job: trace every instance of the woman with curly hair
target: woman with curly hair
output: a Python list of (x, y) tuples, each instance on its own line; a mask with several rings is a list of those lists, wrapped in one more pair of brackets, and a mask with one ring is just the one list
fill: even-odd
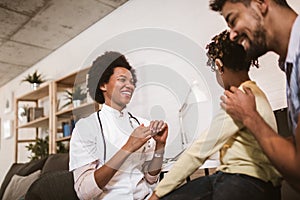
[[(204, 132), (200, 134), (198, 139), (186, 150), (158, 185), (150, 199), (189, 199), (206, 200), (210, 199), (217, 200), (276, 200), (281, 198), (280, 194), (281, 176), (275, 169), (270, 162), (251, 133), (242, 124), (235, 121), (227, 114), (225, 110), (221, 108), (213, 118), (210, 127)], [(266, 122), (275, 130), (277, 129), (276, 122), (272, 109), (265, 95), (254, 82), (250, 80), (248, 73), (251, 63), (257, 66), (257, 62), (249, 61), (246, 60), (246, 54), (242, 46), (229, 40), (229, 31), (224, 31), (212, 39), (211, 43), (207, 45), (208, 66), (216, 73), (216, 78), (219, 84), (225, 89), (234, 86), (238, 87), (242, 90), (243, 85), (251, 88), (256, 98), (257, 109)], [(182, 186), (187, 177), (194, 173), (205, 161), (210, 156), (219, 151), (220, 153), (220, 160), (221, 164), (217, 169), (215, 174), (198, 178), (186, 183)]]
[(156, 183), (161, 169), (166, 141), (168, 133), (168, 126), (163, 120), (155, 120), (149, 121), (140, 117), (136, 117), (128, 111), (127, 106), (131, 99), (135, 89), (136, 79), (134, 70), (128, 62), (124, 55), (118, 52), (109, 51), (105, 53), (97, 58), (93, 63), (88, 74), (88, 87), (90, 96), (98, 103), (102, 104), (102, 108), (89, 116), (78, 121), (73, 131), (70, 143), (70, 158), (69, 169), (74, 173), (74, 188), (79, 199), (115, 199), (124, 200), (143, 199), (150, 195), (152, 191), (150, 185)]

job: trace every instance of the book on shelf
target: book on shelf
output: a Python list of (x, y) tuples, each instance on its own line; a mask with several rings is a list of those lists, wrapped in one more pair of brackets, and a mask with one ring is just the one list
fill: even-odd
[(28, 112), (27, 121), (29, 122), (44, 116), (44, 108), (40, 107), (30, 107), (29, 109), (28, 107)]

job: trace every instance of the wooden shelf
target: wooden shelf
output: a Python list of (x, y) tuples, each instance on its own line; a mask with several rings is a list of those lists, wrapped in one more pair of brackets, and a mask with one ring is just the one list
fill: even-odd
[(36, 139), (26, 139), (22, 140), (17, 140), (18, 143), (25, 143), (36, 142)]
[(76, 72), (75, 72), (67, 76), (61, 78), (55, 81), (57, 85), (58, 89), (59, 88), (73, 87), (76, 83), (84, 83), (86, 79), (86, 75), (88, 72), (90, 68), (86, 68)]
[(71, 136), (66, 136), (68, 137), (64, 137), (56, 139), (56, 142), (65, 141), (69, 141), (71, 138)]
[(49, 83), (45, 83), (43, 84), (36, 90), (30, 92), (20, 97), (18, 97), (17, 101), (38, 101), (36, 100), (46, 97), (50, 96), (49, 95)]
[(82, 116), (86, 116), (84, 115), (89, 114), (96, 111), (96, 104), (94, 103), (87, 103), (80, 105), (81, 106), (75, 108), (71, 107), (60, 111), (56, 113), (56, 117), (60, 118), (70, 118), (71, 115)]
[(18, 129), (23, 128), (30, 128), (45, 127), (49, 127), (49, 117), (43, 117), (39, 118), (35, 120), (29, 122), (23, 125), (17, 127)]

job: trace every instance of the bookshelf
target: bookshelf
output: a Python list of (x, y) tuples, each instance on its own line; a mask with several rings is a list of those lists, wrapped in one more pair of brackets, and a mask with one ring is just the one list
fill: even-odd
[[(15, 160), (17, 163), (19, 151), (19, 143), (26, 143), (35, 142), (39, 135), (39, 128), (43, 128), (48, 129), (49, 133), (51, 133), (51, 126), (53, 117), (53, 113), (49, 112), (45, 113), (44, 110), (39, 112), (39, 115), (36, 114), (35, 116), (27, 117), (27, 121), (25, 123), (21, 123), (19, 119), (19, 110), (23, 103), (23, 105), (28, 103), (32, 105), (31, 109), (34, 110), (38, 108), (41, 109), (41, 107), (49, 106), (51, 109), (51, 93), (53, 86), (53, 82), (48, 82), (43, 84), (38, 88), (19, 97), (15, 99), (16, 110), (15, 111), (15, 131), (16, 135), (15, 146)], [(30, 135), (35, 135), (35, 137), (33, 138), (20, 139), (20, 134), (24, 134), (23, 131), (34, 133)], [(54, 141), (49, 140), (49, 144)], [(51, 150), (50, 145), (49, 146), (49, 150)]]
[[(16, 107), (15, 114), (15, 131), (16, 135), (15, 148), (15, 161), (18, 161), (19, 144), (35, 142), (40, 136), (40, 127), (49, 131), (49, 154), (56, 154), (57, 142), (61, 142), (68, 143), (71, 138), (71, 129), (69, 135), (63, 135), (63, 130), (62, 123), (67, 123), (71, 120), (76, 120), (89, 115), (99, 109), (98, 104), (94, 102), (89, 98), (81, 102), (79, 106), (75, 107), (71, 104), (65, 107), (61, 107), (65, 100), (63, 95), (68, 91), (72, 91), (75, 85), (79, 85), (84, 89), (86, 89), (86, 78), (89, 68), (85, 68), (58, 79), (44, 83), (37, 89), (29, 92), (19, 97), (15, 98), (15, 103)], [(19, 117), (19, 108), (26, 103), (31, 104), (33, 108), (43, 107), (47, 107), (47, 112), (35, 119), (28, 120), (24, 123), (21, 123)], [(34, 137), (32, 138), (19, 138), (23, 131), (33, 133)]]
[(63, 123), (70, 128), (70, 134), (72, 130), (72, 124), (71, 120), (75, 120), (75, 122), (81, 118), (89, 115), (98, 109), (98, 104), (92, 101), (88, 98), (81, 102), (79, 106), (75, 107), (72, 103), (66, 107), (62, 108), (62, 105), (66, 102), (62, 102), (64, 95), (67, 91), (71, 91), (77, 86), (81, 86), (82, 90), (86, 90), (86, 79), (89, 68), (86, 68), (81, 70), (74, 73), (70, 74), (55, 81), (54, 80), (53, 89), (52, 103), (53, 121), (52, 128), (53, 132), (51, 136), (53, 141), (52, 146), (53, 151), (49, 153), (55, 153), (56, 147), (57, 142), (68, 142), (71, 137), (69, 134), (65, 134), (64, 130)]

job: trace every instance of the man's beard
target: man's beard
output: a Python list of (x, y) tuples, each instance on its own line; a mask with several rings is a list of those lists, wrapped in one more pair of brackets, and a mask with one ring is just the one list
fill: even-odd
[(264, 28), (260, 26), (258, 26), (258, 28), (254, 31), (253, 36), (253, 41), (250, 41), (249, 49), (246, 51), (247, 55), (246, 56), (247, 60), (255, 60), (266, 53), (267, 53), (268, 50), (266, 42), (266, 32)]

